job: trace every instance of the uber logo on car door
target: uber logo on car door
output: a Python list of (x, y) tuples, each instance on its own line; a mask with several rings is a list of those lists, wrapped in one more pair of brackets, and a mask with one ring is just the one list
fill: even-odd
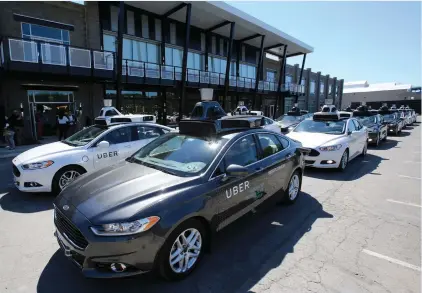
[(114, 152), (102, 153), (97, 154), (97, 158), (100, 159), (110, 158), (113, 157), (118, 156), (118, 151), (112, 151)]
[(225, 191), (227, 199), (229, 199), (233, 196), (235, 196), (239, 193), (241, 193), (247, 189), (249, 189), (249, 181), (246, 181), (232, 187)]

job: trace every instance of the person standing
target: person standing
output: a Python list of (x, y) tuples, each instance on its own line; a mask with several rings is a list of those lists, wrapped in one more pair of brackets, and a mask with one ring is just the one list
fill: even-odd
[(66, 115), (65, 116), (63, 111), (60, 111), (57, 117), (57, 121), (59, 133), (59, 141), (60, 141), (67, 138), (67, 132), (69, 125), (70, 122), (68, 117)]
[(15, 148), (14, 134), (15, 135), (14, 127), (9, 124), (7, 119), (4, 130), (3, 129), (3, 134), (8, 145), (6, 148), (7, 148), (10, 150), (16, 149)]
[(8, 119), (9, 126), (13, 129), (14, 135), (14, 141), (16, 141), (16, 145), (22, 145), (23, 141), (23, 134), (24, 124), (22, 115), (20, 111), (18, 110), (14, 110), (11, 115)]

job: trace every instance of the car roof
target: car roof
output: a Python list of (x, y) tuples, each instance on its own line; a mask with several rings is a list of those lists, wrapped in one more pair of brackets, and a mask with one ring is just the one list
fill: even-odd
[[(124, 126), (133, 126), (137, 125), (144, 126), (154, 126), (162, 128), (172, 129), (172, 128), (159, 124), (155, 123), (141, 122), (117, 122), (115, 123), (111, 123), (106, 126), (104, 124), (104, 128), (105, 127), (112, 128), (118, 128), (119, 126), (123, 127)], [(103, 126), (103, 125), (97, 125), (99, 126)]]

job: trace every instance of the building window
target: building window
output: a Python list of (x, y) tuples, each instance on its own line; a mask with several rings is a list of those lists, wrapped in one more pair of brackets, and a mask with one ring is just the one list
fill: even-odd
[(127, 20), (127, 34), (131, 35), (135, 35), (135, 29), (134, 12), (132, 11), (127, 11), (126, 18), (127, 16), (126, 22)]
[(142, 37), (145, 38), (149, 38), (149, 28), (148, 17), (147, 15), (143, 15), (141, 16), (142, 24)]
[(176, 24), (174, 23), (170, 23), (170, 43), (172, 44), (176, 44)]
[(216, 54), (216, 37), (214, 36), (212, 36), (212, 45), (211, 52), (212, 54)]
[(301, 85), (305, 86), (306, 84), (306, 79), (303, 79), (302, 77), (301, 84)]
[(273, 82), (277, 81), (276, 80), (276, 71), (268, 69), (267, 68), (266, 77), (266, 81)]
[(69, 31), (55, 28), (49, 27), (33, 24), (25, 23), (21, 23), (22, 34), (22, 38), (28, 38), (34, 40), (38, 40), (63, 44), (69, 45), (70, 43)]
[(156, 18), (155, 21), (155, 40), (160, 41), (161, 41), (161, 20)]
[[(151, 43), (145, 42), (124, 38), (123, 41), (123, 59), (139, 61), (153, 63), (159, 63), (159, 46), (155, 44)], [(104, 46), (104, 50), (109, 51), (115, 52), (116, 50), (115, 44), (116, 38), (110, 35), (104, 34), (103, 37)]]
[(324, 86), (325, 88), (324, 82), (320, 82), (320, 94), (322, 94), (323, 96), (324, 92)]
[(240, 77), (247, 77), (245, 78), (255, 79), (256, 77), (256, 67), (251, 65), (241, 63), (240, 66), (240, 74), (239, 72)]
[(331, 95), (332, 93), (332, 86), (330, 83), (328, 90), (328, 94)]
[(204, 66), (204, 56), (200, 54), (191, 52), (188, 52), (187, 68), (201, 70), (203, 70)]
[(286, 75), (285, 81), (286, 79), (286, 84), (291, 84), (293, 80), (293, 77), (290, 75)]
[[(182, 49), (166, 47), (165, 49), (166, 59), (166, 65), (180, 67), (182, 67), (183, 50)], [(187, 68), (192, 69), (203, 70), (204, 66), (204, 56), (200, 54), (191, 52), (188, 52)]]
[(313, 80), (311, 80), (310, 85), (310, 94), (315, 94), (316, 82)]
[(110, 11), (111, 29), (113, 31), (118, 31), (118, 21), (119, 7), (115, 6), (110, 6)]

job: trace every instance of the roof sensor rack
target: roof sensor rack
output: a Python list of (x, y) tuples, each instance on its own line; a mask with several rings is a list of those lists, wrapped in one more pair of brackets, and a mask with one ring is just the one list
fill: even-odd
[(353, 112), (353, 116), (356, 117), (364, 117), (373, 116), (377, 114), (377, 113), (370, 110), (368, 108), (366, 105), (361, 105)]

